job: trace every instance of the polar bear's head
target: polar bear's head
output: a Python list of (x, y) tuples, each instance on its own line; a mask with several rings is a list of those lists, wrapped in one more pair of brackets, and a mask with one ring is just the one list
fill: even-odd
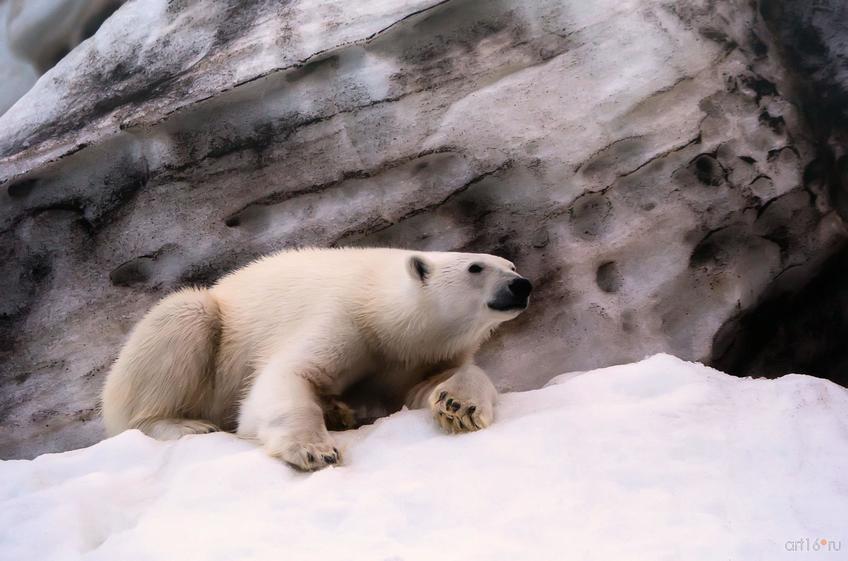
[(504, 322), (517, 316), (527, 308), (532, 287), (531, 282), (517, 273), (514, 264), (507, 260), (493, 255), (483, 254), (442, 252), (413, 253), (408, 260), (408, 271), (427, 305), (428, 312), (434, 320), (450, 326), (461, 325), (460, 329), (485, 332)]

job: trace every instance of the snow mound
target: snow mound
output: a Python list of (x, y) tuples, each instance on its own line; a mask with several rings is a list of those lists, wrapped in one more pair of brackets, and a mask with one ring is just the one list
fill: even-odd
[(664, 354), (640, 362), (560, 377), (543, 389), (503, 396), (495, 425), (482, 432), (458, 436), (441, 435), (425, 411), (403, 411), (362, 430), (339, 434), (347, 465), (311, 474), (298, 473), (264, 455), (256, 446), (225, 433), (186, 438), (163, 444), (132, 430), (83, 450), (0, 463), (0, 559), (204, 560), (357, 559), (369, 560), (502, 559), (755, 560), (759, 559), (844, 558), (848, 549), (848, 474), (848, 391), (830, 382), (796, 374), (773, 380), (740, 379)]

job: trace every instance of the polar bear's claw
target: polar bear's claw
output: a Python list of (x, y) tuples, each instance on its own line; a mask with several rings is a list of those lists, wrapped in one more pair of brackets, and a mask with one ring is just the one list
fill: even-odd
[(329, 442), (323, 442), (319, 443), (293, 443), (286, 447), (280, 452), (275, 454), (287, 463), (300, 470), (305, 471), (313, 471), (321, 469), (331, 465), (336, 465), (342, 463), (342, 456), (338, 449)]
[(446, 390), (437, 390), (434, 394), (435, 399), (431, 399), (431, 410), (436, 421), (443, 430), (450, 433), (473, 432), (488, 427), (492, 420), (492, 408), (490, 404), (479, 403), (466, 399), (459, 399)]

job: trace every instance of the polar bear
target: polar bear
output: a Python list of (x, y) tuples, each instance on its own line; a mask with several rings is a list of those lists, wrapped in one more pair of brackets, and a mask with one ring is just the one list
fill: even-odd
[(315, 470), (342, 460), (324, 419), (351, 417), (351, 408), (334, 396), (361, 394), (384, 403), (387, 412), (405, 405), (411, 408), (429, 407), (439, 425), (448, 432), (475, 431), (491, 424), (497, 392), (487, 375), (472, 362), (476, 351), (498, 325), (517, 316), (527, 308), (532, 286), (508, 260), (485, 254), (414, 251), (382, 248), (292, 249), (264, 257), (226, 276), (209, 289), (184, 288), (161, 300), (134, 328), (107, 377), (102, 396), (103, 421), (110, 435), (134, 427), (159, 440), (224, 429), (259, 441), (269, 453), (303, 470)]

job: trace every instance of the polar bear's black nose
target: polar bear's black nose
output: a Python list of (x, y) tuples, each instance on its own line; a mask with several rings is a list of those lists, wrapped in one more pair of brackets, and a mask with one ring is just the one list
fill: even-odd
[(531, 283), (528, 279), (521, 277), (509, 281), (508, 288), (512, 294), (519, 298), (527, 298), (531, 292), (533, 287)]
[(532, 283), (527, 279), (522, 277), (516, 276), (498, 287), (493, 299), (486, 303), (490, 309), (497, 311), (508, 312), (519, 310), (523, 310), (528, 306), (530, 292), (532, 291)]

